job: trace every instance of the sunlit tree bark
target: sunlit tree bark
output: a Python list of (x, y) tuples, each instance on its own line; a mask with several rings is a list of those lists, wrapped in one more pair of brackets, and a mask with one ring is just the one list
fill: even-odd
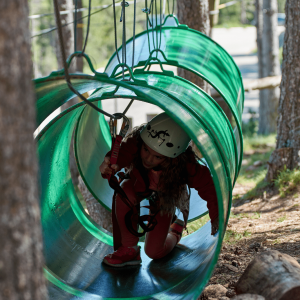
[[(278, 12), (277, 0), (263, 0), (263, 20), (262, 43), (262, 77), (276, 76), (280, 75), (279, 52), (279, 44), (277, 30), (277, 10)], [(259, 121), (259, 125), (258, 132), (261, 134), (268, 134), (276, 131), (276, 126), (278, 102), (280, 93), (279, 87), (263, 90), (260, 94)]]
[(0, 1), (0, 92), (2, 96), (0, 102), (0, 208), (0, 234), (1, 238), (0, 257), (0, 299), (13, 299), (40, 300), (47, 299), (47, 293), (43, 271), (42, 241), (40, 215), (38, 185), (38, 168), (35, 144), (33, 140), (33, 133), (36, 127), (35, 102), (32, 83), (32, 64), (30, 46), (30, 35), (28, 17), (29, 13), (27, 0), (11, 0), (9, 1)]
[(276, 148), (269, 160), (267, 179), (271, 181), (276, 178), (278, 171), (282, 170), (285, 166), (289, 169), (300, 168), (300, 88), (300, 55), (299, 57), (300, 49), (300, 2), (297, 0), (287, 0), (286, 5), (286, 30), (283, 48), (283, 56), (282, 79), (280, 89), (281, 91), (278, 111), (279, 115), (277, 125), (277, 139)]
[[(209, 0), (200, 0), (196, 1), (192, 0), (178, 0), (177, 3), (178, 19), (180, 23), (188, 25), (190, 29), (191, 28), (199, 31), (209, 36), (210, 34), (210, 30), (209, 7)], [(183, 69), (178, 69), (178, 75), (192, 82), (208, 92), (209, 90), (209, 86), (207, 82), (203, 80), (198, 76), (193, 73)]]

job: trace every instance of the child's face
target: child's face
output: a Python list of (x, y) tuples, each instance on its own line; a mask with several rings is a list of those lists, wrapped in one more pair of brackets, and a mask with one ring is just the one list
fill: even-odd
[(151, 169), (159, 165), (164, 161), (166, 157), (160, 154), (152, 149), (144, 143), (143, 144), (141, 150), (141, 157), (143, 165), (146, 169)]

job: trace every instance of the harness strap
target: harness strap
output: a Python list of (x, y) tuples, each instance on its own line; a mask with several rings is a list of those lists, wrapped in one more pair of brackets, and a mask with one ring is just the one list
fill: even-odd
[[(140, 216), (139, 213), (139, 205), (137, 206), (132, 204), (124, 191), (119, 184), (123, 181), (122, 177), (119, 182), (115, 176), (111, 176), (109, 183), (110, 187), (115, 190), (115, 194), (119, 194), (121, 199), (131, 210), (125, 215), (125, 222), (126, 226), (130, 233), (136, 236), (140, 237), (144, 235), (148, 232), (153, 230), (157, 224), (156, 215), (161, 210), (155, 205), (145, 206), (145, 208), (149, 208), (151, 213), (150, 215), (146, 215)], [(132, 223), (133, 221), (139, 225), (143, 230), (143, 232), (138, 232), (137, 229), (133, 227)], [(114, 194), (114, 202), (116, 198)], [(147, 222), (147, 224), (144, 223)]]
[[(120, 179), (119, 182), (113, 173), (109, 175), (108, 179), (110, 187), (115, 190), (114, 201), (115, 199), (116, 193), (119, 194), (122, 200), (131, 210), (125, 215), (125, 223), (128, 230), (134, 235), (139, 237), (143, 236), (147, 232), (153, 230), (157, 223), (156, 216), (159, 210), (157, 207), (154, 211), (154, 207), (150, 205), (150, 212), (155, 211), (149, 215), (139, 216), (139, 210), (136, 206), (131, 203), (123, 189), (121, 188), (120, 183), (124, 180), (124, 176), (120, 175)], [(126, 134), (129, 126), (129, 121), (124, 114), (114, 114), (114, 116), (119, 117), (119, 116), (123, 117), (123, 123), (119, 135), (116, 134), (117, 119), (110, 119), (110, 129), (112, 137), (112, 146), (110, 160), (111, 165), (113, 164), (117, 164), (118, 157), (121, 144), (123, 138)], [(144, 232), (141, 233), (134, 229), (132, 225), (132, 221), (134, 221), (141, 226)], [(147, 222), (147, 225), (144, 223)]]

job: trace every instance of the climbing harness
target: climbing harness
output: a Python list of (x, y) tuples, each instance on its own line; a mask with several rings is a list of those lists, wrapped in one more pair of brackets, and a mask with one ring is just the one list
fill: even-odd
[[(114, 202), (116, 198), (116, 194), (119, 194), (122, 200), (131, 210), (126, 214), (125, 219), (126, 226), (130, 232), (134, 235), (139, 237), (143, 236), (147, 232), (152, 231), (157, 223), (155, 217), (159, 211), (158, 206), (158, 198), (157, 193), (153, 192), (149, 200), (150, 205), (143, 207), (150, 209), (151, 213), (150, 215), (146, 215), (140, 216), (139, 212), (140, 206), (133, 205), (128, 198), (126, 194), (120, 185), (123, 180), (129, 178), (122, 172), (118, 172), (119, 180), (115, 177), (114, 172), (109, 175), (108, 179), (110, 187), (115, 191), (113, 199)], [(129, 120), (124, 113), (118, 113), (114, 114), (115, 118), (111, 118), (109, 123), (110, 127), (110, 131), (112, 139), (112, 145), (111, 150), (110, 161), (111, 165), (116, 164), (118, 159), (119, 152), (121, 143), (123, 139), (126, 135), (129, 127)], [(117, 125), (117, 119), (123, 118), (123, 122), (121, 128), (120, 133), (116, 135)], [(144, 232), (138, 232), (136, 228), (134, 228), (132, 224), (133, 222), (141, 226)], [(149, 192), (145, 192), (144, 196), (150, 196)], [(127, 107), (125, 111), (129, 108)]]

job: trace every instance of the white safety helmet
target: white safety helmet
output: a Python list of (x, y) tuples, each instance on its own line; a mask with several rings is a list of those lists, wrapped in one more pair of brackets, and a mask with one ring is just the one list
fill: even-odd
[(142, 129), (141, 133), (141, 137), (145, 144), (155, 151), (162, 155), (172, 158), (176, 157), (185, 151), (188, 146), (191, 139), (189, 137), (181, 127), (165, 113), (161, 113), (155, 117)]

